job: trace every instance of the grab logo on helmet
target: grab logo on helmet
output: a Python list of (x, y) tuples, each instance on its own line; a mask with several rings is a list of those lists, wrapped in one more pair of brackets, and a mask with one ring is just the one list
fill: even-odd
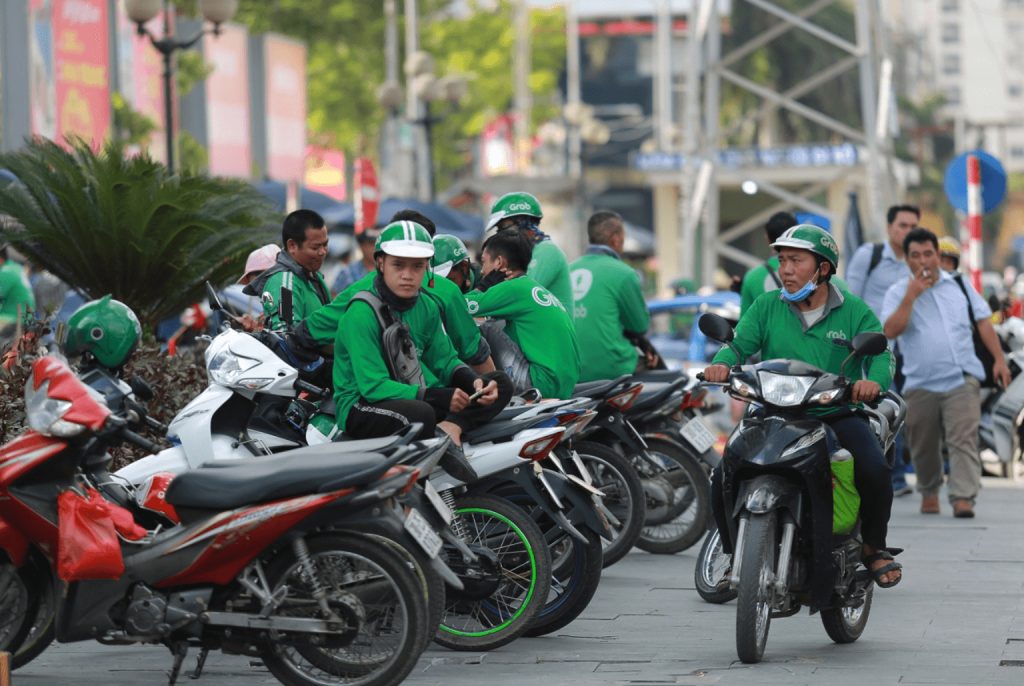
[(521, 202), (519, 203), (513, 203), (508, 206), (508, 212), (519, 211), (530, 211), (533, 209), (529, 203)]

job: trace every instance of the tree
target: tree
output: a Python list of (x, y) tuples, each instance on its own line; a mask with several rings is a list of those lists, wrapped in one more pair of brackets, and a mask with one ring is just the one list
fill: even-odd
[(120, 143), (113, 142), (97, 153), (82, 139), (68, 139), (68, 149), (47, 139), (35, 139), (19, 151), (0, 155), (0, 166), (11, 171), (20, 181), (0, 188), (0, 214), (11, 217), (0, 229), (0, 237), (30, 259), (88, 297), (97, 298), (109, 293), (132, 308), (148, 328), (203, 298), (205, 280), (220, 285), (238, 276), (249, 250), (274, 238), (269, 222), (277, 220), (268, 202), (245, 182), (196, 175), (186, 171), (171, 177), (161, 164), (144, 155), (125, 159)]

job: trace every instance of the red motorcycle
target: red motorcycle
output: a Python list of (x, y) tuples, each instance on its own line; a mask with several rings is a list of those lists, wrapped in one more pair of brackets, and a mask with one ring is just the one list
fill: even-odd
[[(303, 449), (237, 466), (201, 468), (173, 479), (163, 496), (181, 521), (179, 526), (143, 528), (133, 520), (132, 513), (102, 495), (109, 462), (108, 448), (124, 441), (146, 446), (150, 443), (130, 430), (125, 419), (111, 412), (61, 360), (49, 356), (36, 362), (25, 390), (28, 431), (0, 448), (0, 647), (13, 654), (16, 668), (39, 655), (53, 639), (63, 642), (93, 639), (105, 644), (151, 643), (167, 645), (174, 657), (169, 683), (174, 685), (189, 647), (202, 650), (193, 677), (200, 675), (208, 650), (259, 657), (278, 680), (289, 686), (336, 684), (396, 685), (411, 671), (429, 635), (427, 608), (422, 586), (404, 555), (366, 533), (398, 540), (409, 534), (436, 554), (440, 541), (420, 514), (398, 504), (395, 498), (415, 487), (420, 470), (402, 464), (416, 445), (384, 455), (375, 452), (330, 454), (321, 449)], [(109, 512), (117, 540), (104, 553), (105, 572), (75, 569), (82, 559), (68, 553), (83, 546), (82, 534), (70, 531), (67, 504), (77, 499)], [(51, 612), (53, 621), (39, 621)]]

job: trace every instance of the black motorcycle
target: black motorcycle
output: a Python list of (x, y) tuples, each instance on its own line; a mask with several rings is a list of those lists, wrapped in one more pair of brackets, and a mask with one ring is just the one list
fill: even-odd
[[(861, 563), (862, 549), (858, 523), (846, 534), (833, 534), (833, 489), (832, 462), (853, 457), (841, 447), (830, 427), (810, 410), (848, 406), (852, 382), (846, 376), (829, 373), (803, 362), (777, 359), (732, 368), (725, 384), (728, 394), (752, 406), (731, 434), (721, 463), (724, 503), (730, 540), (736, 543), (727, 585), (737, 591), (736, 641), (738, 657), (747, 664), (762, 660), (771, 619), (794, 615), (805, 605), (820, 613), (825, 630), (833, 641), (840, 643), (856, 642), (866, 627), (872, 599), (873, 577)], [(891, 459), (893, 442), (905, 415), (905, 406), (898, 394), (886, 393), (874, 407), (850, 408), (871, 422), (887, 456)], [(853, 359), (884, 353), (888, 343), (881, 333), (863, 333), (849, 341), (835, 341), (851, 350), (841, 369)], [(707, 336), (731, 346), (733, 331), (725, 319), (706, 313), (698, 324)]]

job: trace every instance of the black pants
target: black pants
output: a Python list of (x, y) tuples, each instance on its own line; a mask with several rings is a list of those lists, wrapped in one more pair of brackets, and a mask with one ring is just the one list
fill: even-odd
[[(861, 498), (860, 514), (862, 539), (866, 545), (881, 549), (886, 547), (887, 527), (890, 516), (893, 494), (889, 468), (877, 438), (867, 422), (860, 417), (846, 415), (828, 422), (842, 447), (853, 455), (855, 484)], [(727, 552), (732, 552), (732, 541), (728, 539), (727, 515), (722, 492), (722, 476), (720, 466), (712, 472), (711, 487), (713, 512), (719, 531), (723, 533), (722, 540)]]
[(494, 418), (508, 403), (513, 393), (512, 384), (507, 375), (502, 372), (492, 372), (481, 376), (486, 384), (493, 379), (498, 384), (498, 398), (493, 404), (485, 406), (473, 403), (458, 413), (444, 412), (421, 400), (391, 400), (375, 403), (357, 402), (351, 409), (346, 420), (345, 434), (352, 438), (361, 439), (385, 436), (396, 433), (412, 423), (421, 423), (423, 428), (416, 438), (431, 438), (435, 436), (436, 424), (441, 421), (448, 421), (457, 425), (465, 432), (482, 425)]

